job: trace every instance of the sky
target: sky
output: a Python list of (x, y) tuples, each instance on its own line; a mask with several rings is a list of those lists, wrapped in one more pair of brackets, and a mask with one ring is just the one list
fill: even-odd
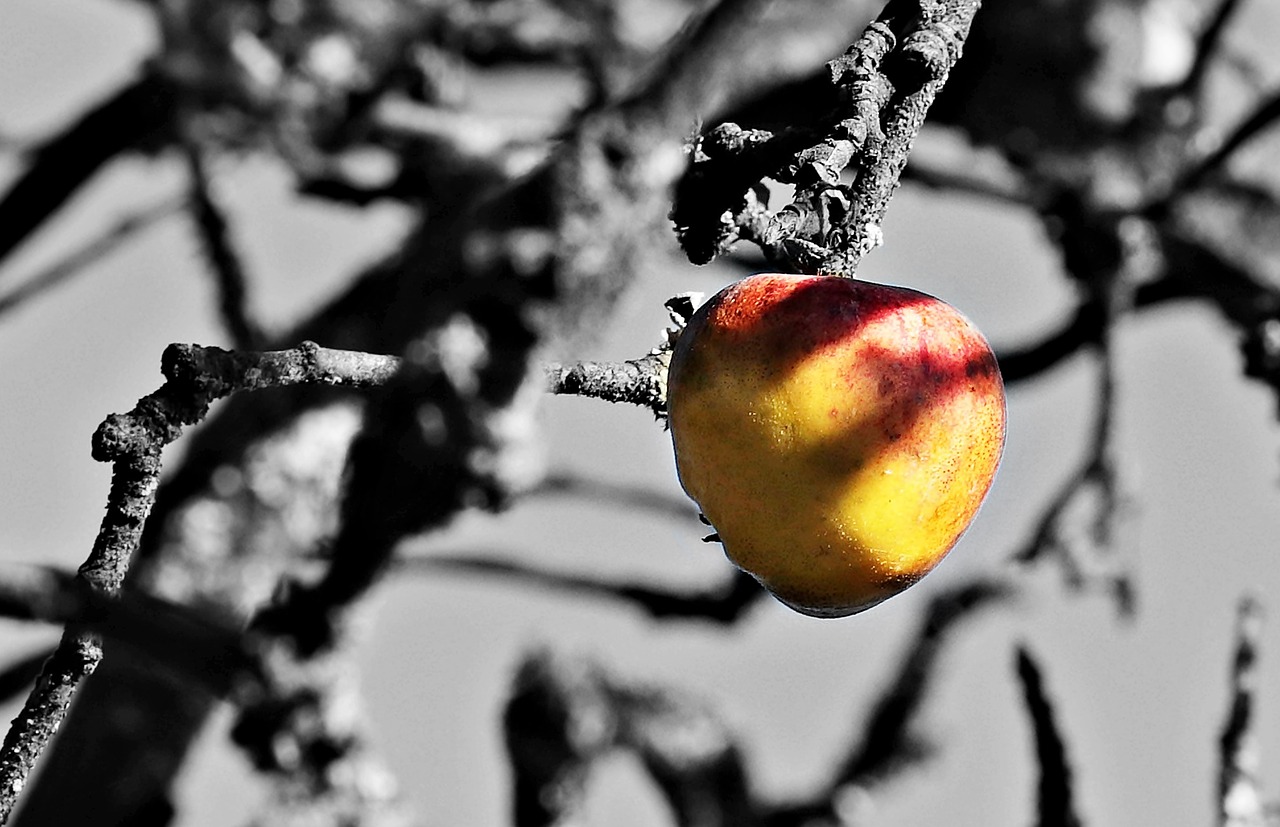
[[(1235, 609), (1243, 594), (1259, 594), (1274, 617), (1280, 586), (1280, 438), (1274, 396), (1242, 377), (1234, 331), (1205, 308), (1183, 304), (1124, 321), (1118, 332), (1118, 426), (1137, 516), (1138, 616), (1120, 622), (1101, 597), (1065, 595), (1051, 568), (1024, 575), (1021, 599), (965, 625), (946, 655), (923, 721), (940, 749), (930, 762), (886, 785), (865, 802), (877, 825), (949, 824), (1009, 827), (1031, 823), (1035, 793), (1032, 745), (1014, 674), (1014, 646), (1026, 643), (1040, 660), (1076, 772), (1079, 811), (1087, 824), (1211, 824), (1218, 734), (1225, 717)], [(505, 825), (508, 802), (498, 714), (520, 656), (536, 645), (593, 658), (623, 679), (680, 688), (705, 699), (741, 734), (751, 771), (765, 793), (785, 797), (815, 786), (888, 679), (930, 596), (969, 577), (1003, 571), (1057, 487), (1080, 464), (1093, 413), (1094, 362), (1079, 356), (1040, 379), (1010, 388), (1008, 444), (996, 483), (974, 526), (947, 560), (920, 585), (864, 614), (836, 621), (802, 617), (768, 600), (732, 630), (701, 624), (655, 624), (629, 609), (495, 581), (441, 575), (400, 577), (382, 588), (365, 655), (367, 696), (378, 741), (424, 824)], [(125, 410), (159, 384), (158, 355), (171, 341), (224, 342), (192, 236), (174, 217), (89, 269), (81, 278), (0, 321), (0, 561), (77, 566), (97, 532), (109, 475), (89, 458), (89, 435), (108, 412)], [(1073, 302), (1036, 221), (1013, 210), (907, 187), (895, 199), (885, 226), (886, 244), (863, 264), (863, 277), (912, 286), (940, 296), (970, 316), (998, 348), (1031, 341)], [(84, 0), (8, 0), (0, 9), (0, 135), (21, 140), (37, 137), (128, 76), (155, 40), (148, 18), (135, 5)], [(698, 523), (568, 501), (540, 500), (495, 518), (471, 514), (423, 546), (430, 550), (489, 549), (550, 567), (687, 588), (720, 582), (729, 566)], [(255, 274), (254, 302), (268, 322), (281, 324), (312, 307), (404, 229), (395, 209), (362, 214), (293, 202), (283, 170), (252, 160), (223, 170), (223, 188)], [(647, 412), (584, 399), (548, 398), (542, 414), (552, 468), (678, 495), (669, 438)], [(119, 211), (146, 206), (175, 192), (182, 178), (172, 160), (121, 162), (104, 173), (55, 231), (38, 237), (0, 276), (0, 289), (109, 223)], [(236, 823), (253, 810), (255, 791), (243, 761), (225, 744), (226, 710), (211, 726), (180, 786), (184, 827)], [(714, 291), (734, 276), (723, 267), (697, 269), (672, 263), (637, 285), (589, 359), (631, 358), (646, 350), (666, 321), (663, 299), (684, 290)], [(619, 757), (593, 776), (582, 825), (662, 825), (669, 816), (633, 762)], [(1280, 789), (1280, 648), (1273, 616), (1262, 653), (1259, 729), (1269, 792)], [(57, 633), (0, 622), (0, 656), (28, 651)], [(0, 152), (0, 184), (17, 170), (17, 157)]]

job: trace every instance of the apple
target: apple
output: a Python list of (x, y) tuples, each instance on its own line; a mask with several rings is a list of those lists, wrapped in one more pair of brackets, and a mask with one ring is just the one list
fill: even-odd
[(676, 341), (668, 375), (668, 413), (680, 481), (717, 533), (728, 557), (788, 606), (809, 616), (838, 617), (860, 612), (908, 588), (937, 565), (971, 523), (992, 482), (1003, 449), (1006, 415), (1004, 388), (995, 356), (983, 336), (962, 314), (943, 301), (914, 290), (839, 277), (760, 274), (727, 286), (698, 309)]

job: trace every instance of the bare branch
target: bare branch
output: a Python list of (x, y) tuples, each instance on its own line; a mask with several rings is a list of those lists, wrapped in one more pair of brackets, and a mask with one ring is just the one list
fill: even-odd
[(184, 148), (190, 179), (190, 211), (210, 268), (215, 276), (222, 320), (236, 349), (255, 350), (266, 340), (264, 334), (250, 316), (247, 297), (248, 278), (241, 255), (233, 242), (224, 210), (215, 197), (204, 156), (204, 152), (194, 139), (187, 139)]
[[(232, 353), (215, 348), (174, 345), (166, 350), (161, 366), (167, 382), (125, 415), (110, 415), (94, 434), (93, 453), (96, 460), (114, 463), (106, 513), (92, 551), (77, 576), (88, 587), (111, 597), (119, 592), (155, 500), (161, 468), (160, 450), (179, 436), (183, 427), (201, 420), (214, 400), (236, 391), (309, 382), (361, 384), (384, 380), (397, 364), (382, 357), (327, 350), (308, 343), (292, 351), (251, 354)], [(74, 690), (97, 666), (103, 655), (97, 635), (69, 627), (0, 747), (0, 824), (7, 819), (30, 771), (66, 715)]]
[(1036, 827), (1080, 827), (1081, 822), (1074, 810), (1073, 797), (1073, 775), (1066, 753), (1066, 749), (1055, 722), (1053, 707), (1044, 690), (1043, 679), (1039, 668), (1026, 646), (1019, 646), (1017, 656), (1017, 670), (1022, 686), (1024, 699), (1033, 729), (1037, 762), (1039, 771)]
[(504, 733), (514, 778), (514, 823), (519, 827), (546, 827), (572, 814), (580, 802), (588, 770), (593, 762), (614, 749), (629, 749), (643, 762), (672, 808), (679, 827), (722, 825), (749, 827), (758, 823), (759, 812), (749, 790), (746, 768), (739, 748), (729, 730), (710, 707), (691, 697), (669, 691), (628, 686), (610, 678), (591, 662), (563, 659), (541, 651), (528, 656), (518, 671), (503, 717)]
[(998, 354), (998, 361), (1004, 381), (1011, 384), (1040, 375), (1071, 356), (1090, 346), (1096, 345), (1102, 334), (1102, 328), (1106, 321), (1106, 313), (1097, 302), (1086, 301), (1078, 305), (1073, 315), (1058, 329), (1032, 345), (1018, 350), (1002, 351)]
[(843, 761), (830, 787), (831, 795), (846, 785), (866, 786), (880, 781), (920, 759), (928, 750), (912, 732), (912, 726), (931, 684), (938, 660), (951, 633), (958, 622), (1012, 595), (1009, 586), (996, 582), (978, 581), (956, 587), (940, 594), (929, 603), (924, 620), (908, 653), (903, 657), (898, 674), (876, 701), (859, 744)]
[(1179, 85), (1177, 92), (1181, 95), (1195, 98), (1200, 97), (1209, 68), (1220, 54), (1223, 43), (1223, 37), (1228, 25), (1243, 5), (1240, 0), (1216, 0), (1216, 8), (1197, 38), (1194, 60), (1185, 77)]
[(1239, 602), (1236, 633), (1236, 650), (1230, 674), (1231, 705), (1220, 736), (1220, 764), (1218, 778), (1218, 824), (1222, 827), (1266, 827), (1269, 823), (1266, 806), (1259, 787), (1258, 770), (1259, 762), (1256, 726), (1253, 712), (1259, 680), (1258, 665), (1264, 622), (1262, 607), (1255, 599), (1246, 597)]
[(721, 587), (697, 593), (680, 594), (670, 590), (629, 584), (611, 584), (574, 575), (548, 572), (496, 559), (491, 556), (474, 556), (470, 553), (464, 556), (425, 555), (402, 558), (399, 564), (413, 571), (425, 573), (455, 571), (459, 573), (503, 577), (536, 587), (562, 591), (580, 597), (600, 597), (632, 604), (655, 620), (707, 620), (728, 625), (735, 623), (768, 593), (751, 577), (739, 570)]
[(553, 363), (545, 367), (550, 393), (579, 395), (616, 403), (623, 402), (650, 408), (660, 420), (666, 416), (666, 373), (670, 355), (668, 351), (618, 363), (579, 362), (569, 366)]
[(175, 93), (170, 81), (157, 72), (148, 72), (122, 86), (111, 95), (88, 110), (69, 126), (34, 149), (29, 166), (0, 199), (0, 262), (39, 228), (104, 165), (122, 153), (144, 149), (169, 127)]
[[(880, 15), (843, 56), (829, 63), (832, 82), (842, 90), (838, 110), (819, 119), (817, 127), (798, 127), (775, 134), (759, 130), (744, 131), (733, 124), (720, 125), (694, 146), (693, 162), (678, 191), (673, 217), (682, 246), (693, 261), (703, 263), (740, 238), (757, 243), (769, 258), (801, 271), (853, 275), (862, 256), (880, 243), (880, 223), (925, 115), (958, 56), (979, 3), (975, 0), (945, 0), (923, 4), (909, 0), (889, 0)], [(764, 199), (751, 191), (767, 177), (798, 187), (791, 205), (772, 213)], [(852, 165), (857, 172), (852, 187), (841, 184), (841, 171)]]
[[(846, 235), (819, 268), (821, 272), (853, 276), (861, 258), (883, 241), (880, 226), (917, 134), (934, 99), (945, 83), (951, 68), (959, 57), (973, 19), (980, 5), (979, 0), (943, 0), (921, 5), (921, 25), (905, 38), (896, 56), (900, 63), (895, 73), (894, 97), (881, 120), (884, 132), (883, 144), (863, 160), (850, 195), (852, 209), (844, 223)], [(890, 0), (881, 16), (884, 21), (899, 0)], [(918, 12), (908, 12), (909, 19), (913, 19)]]
[(1157, 215), (1169, 207), (1170, 203), (1179, 196), (1197, 188), (1228, 162), (1235, 153), (1253, 139), (1268, 130), (1280, 117), (1280, 91), (1272, 90), (1241, 122), (1216, 144), (1214, 149), (1194, 163), (1178, 177), (1165, 196), (1143, 209), (1147, 215)]
[[(1075, 263), (1073, 275), (1084, 282), (1092, 297), (1085, 307), (1092, 303), (1100, 317), (1094, 320), (1079, 314), (1081, 322), (1096, 324), (1096, 343), (1098, 356), (1096, 418), (1086, 458), (1079, 471), (1071, 477), (1047, 506), (1029, 542), (1013, 558), (1024, 563), (1050, 555), (1062, 565), (1067, 581), (1074, 588), (1099, 586), (1109, 591), (1122, 615), (1131, 615), (1135, 607), (1135, 594), (1128, 569), (1115, 555), (1132, 547), (1133, 543), (1127, 532), (1134, 527), (1132, 502), (1122, 470), (1120, 439), (1115, 425), (1118, 391), (1114, 330), (1117, 321), (1134, 309), (1136, 284), (1144, 267), (1149, 267), (1147, 225), (1128, 218), (1115, 226), (1116, 251)], [(1070, 537), (1071, 508), (1091, 509), (1083, 519), (1086, 525), (1084, 539)]]

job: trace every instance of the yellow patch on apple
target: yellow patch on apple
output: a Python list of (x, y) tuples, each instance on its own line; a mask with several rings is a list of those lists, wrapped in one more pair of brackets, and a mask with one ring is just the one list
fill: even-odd
[(914, 290), (836, 277), (760, 274), (728, 286), (698, 309), (675, 344), (668, 379), (668, 405), (679, 479), (718, 534), (728, 557), (787, 605), (810, 616), (839, 617), (863, 611), (911, 586), (938, 564), (971, 523), (992, 482), (1003, 449), (1006, 415), (1004, 390), (996, 359), (984, 337), (963, 315), (943, 301)]

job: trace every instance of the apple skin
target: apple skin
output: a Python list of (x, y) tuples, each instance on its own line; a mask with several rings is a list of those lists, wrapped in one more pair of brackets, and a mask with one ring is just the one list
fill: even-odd
[(914, 290), (837, 277), (760, 274), (727, 286), (698, 309), (675, 344), (668, 377), (668, 406), (679, 479), (719, 535), (727, 556), (793, 610), (818, 617), (840, 617), (865, 610), (911, 586), (940, 562), (971, 523), (992, 482), (1003, 450), (1006, 416), (1004, 388), (995, 357), (984, 337), (964, 316), (943, 301)]

